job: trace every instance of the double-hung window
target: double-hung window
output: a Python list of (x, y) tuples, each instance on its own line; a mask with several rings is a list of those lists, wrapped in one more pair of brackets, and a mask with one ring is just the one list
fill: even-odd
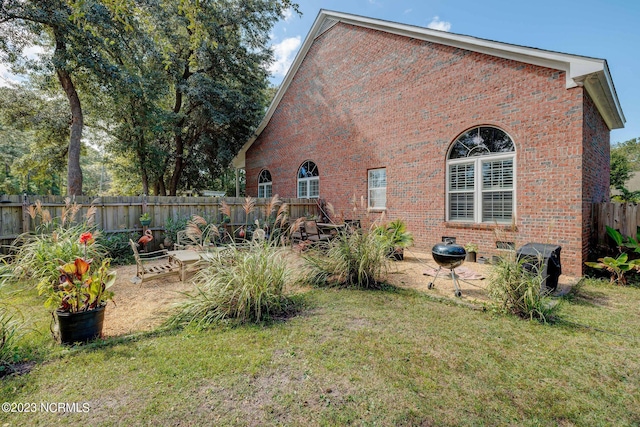
[(268, 198), (272, 197), (272, 179), (271, 175), (269, 171), (265, 169), (266, 170), (262, 170), (259, 176), (258, 189), (258, 198)]
[(319, 198), (319, 174), (318, 169), (315, 163), (311, 161), (305, 161), (298, 170), (298, 198)]
[(447, 217), (449, 221), (483, 223), (481, 222), (510, 223), (514, 217), (515, 195), (515, 148), (512, 140), (504, 131), (493, 127), (477, 127), (463, 134), (454, 143), (447, 159)]
[(387, 183), (386, 168), (381, 168), (379, 169), (373, 169), (368, 171), (368, 208), (375, 210), (379, 209), (381, 210), (386, 208), (386, 191)]

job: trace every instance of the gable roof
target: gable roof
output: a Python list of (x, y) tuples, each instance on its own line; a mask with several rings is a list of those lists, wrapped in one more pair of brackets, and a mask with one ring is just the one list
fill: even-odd
[(292, 81), (297, 71), (316, 38), (340, 22), (458, 48), (566, 72), (566, 89), (582, 85), (591, 97), (609, 129), (623, 128), (626, 120), (622, 111), (608, 67), (606, 60), (545, 50), (499, 42), (463, 35), (344, 13), (325, 10), (320, 11), (312, 27), (261, 122), (252, 137), (247, 141), (233, 160), (233, 165), (237, 168), (245, 168), (245, 154), (267, 125)]

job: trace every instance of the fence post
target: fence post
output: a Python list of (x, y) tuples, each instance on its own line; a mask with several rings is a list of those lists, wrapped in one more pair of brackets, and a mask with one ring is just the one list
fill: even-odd
[(30, 223), (29, 219), (30, 217), (28, 209), (29, 203), (28, 205), (28, 201), (27, 194), (25, 193), (23, 194), (22, 213), (22, 227), (23, 233), (28, 233), (30, 230)]

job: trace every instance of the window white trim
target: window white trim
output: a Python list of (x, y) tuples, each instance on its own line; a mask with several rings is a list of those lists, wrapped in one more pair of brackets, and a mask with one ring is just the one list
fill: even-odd
[[(447, 221), (459, 223), (489, 223), (510, 224), (516, 216), (517, 185), (516, 184), (517, 170), (515, 144), (514, 145), (514, 151), (466, 157), (454, 159), (449, 159), (451, 152), (451, 148), (447, 154), (446, 167), (446, 201), (445, 212)], [(507, 182), (505, 187), (499, 187), (491, 189), (483, 189), (483, 165), (502, 160), (510, 160), (512, 164), (512, 168), (511, 185)], [(497, 219), (493, 218), (485, 220), (483, 218), (483, 195), (493, 192), (501, 192), (510, 193), (511, 213), (511, 218)], [(451, 198), (453, 194), (465, 194), (472, 195), (473, 210), (471, 218), (452, 218), (452, 214), (451, 209), (452, 205)], [(465, 183), (463, 176), (460, 186), (465, 188), (455, 189), (451, 189), (452, 172), (452, 168), (461, 165), (468, 165), (472, 166), (473, 176), (472, 187)], [(452, 149), (458, 139), (455, 140), (451, 147)], [(513, 139), (508, 135), (513, 144)], [(464, 199), (461, 202), (464, 207)], [(483, 127), (494, 127), (492, 126), (480, 126)], [(471, 129), (468, 132), (475, 130)]]
[(259, 173), (258, 184), (258, 198), (268, 198), (272, 197), (272, 179), (269, 170), (264, 169)]
[[(368, 169), (368, 210), (379, 211), (386, 210), (387, 192), (387, 179), (386, 168)], [(383, 171), (385, 176), (376, 178), (375, 175)]]
[(258, 184), (258, 198), (268, 198), (272, 197), (272, 183), (270, 182), (268, 183), (262, 183)]
[(319, 172), (317, 166), (314, 162), (307, 160), (302, 164), (298, 170), (297, 179), (297, 198), (319, 198)]

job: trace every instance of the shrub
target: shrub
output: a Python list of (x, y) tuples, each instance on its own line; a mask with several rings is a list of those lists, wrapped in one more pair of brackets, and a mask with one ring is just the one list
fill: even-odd
[(501, 258), (499, 262), (493, 266), (489, 276), (488, 287), (489, 297), (496, 303), (498, 311), (518, 316), (522, 318), (534, 319), (544, 323), (554, 320), (559, 304), (551, 305), (548, 296), (548, 292), (541, 291), (541, 286), (544, 278), (540, 272), (530, 272), (523, 267), (523, 260)]
[(137, 240), (138, 235), (134, 233), (119, 232), (117, 233), (107, 233), (100, 235), (97, 239), (97, 243), (104, 249), (106, 257), (111, 258), (111, 265), (126, 265), (134, 263), (134, 258), (129, 241), (130, 239)]
[(178, 305), (178, 310), (168, 321), (169, 325), (176, 326), (194, 325), (201, 327), (226, 319), (236, 320), (241, 323), (250, 322), (260, 322), (267, 319), (288, 314), (292, 307), (292, 300), (284, 295), (284, 288), (290, 274), (284, 258), (283, 250), (267, 243), (252, 243), (249, 249), (242, 249), (231, 245), (226, 249), (210, 256), (205, 267), (199, 271), (195, 278), (197, 292), (188, 296), (187, 300)]
[(379, 288), (388, 270), (388, 258), (389, 242), (385, 236), (377, 232), (359, 230), (351, 233), (347, 232), (340, 232), (333, 240), (329, 242), (325, 252), (313, 251), (303, 256), (308, 268), (309, 281), (317, 285), (335, 285), (348, 287), (369, 288)]
[(168, 237), (172, 242), (177, 243), (177, 235), (178, 231), (185, 230), (188, 222), (191, 216), (183, 216), (185, 217), (180, 217), (174, 220), (174, 219), (170, 217), (166, 220), (164, 228), (165, 232), (165, 237)]
[(91, 232), (96, 235), (94, 222), (95, 208), (91, 207), (79, 223), (74, 222), (82, 205), (72, 204), (67, 197), (65, 206), (60, 217), (52, 218), (48, 210), (42, 208), (38, 200), (35, 205), (30, 206), (29, 211), (32, 220), (41, 222), (33, 233), (25, 233), (19, 236), (14, 243), (13, 248), (15, 254), (12, 266), (13, 278), (27, 280), (37, 284), (38, 288), (44, 288), (56, 285), (59, 278), (59, 266), (73, 261), (77, 258), (86, 256), (100, 262), (104, 256), (104, 250), (98, 243), (91, 246), (85, 255), (85, 246), (79, 242), (82, 233)]

